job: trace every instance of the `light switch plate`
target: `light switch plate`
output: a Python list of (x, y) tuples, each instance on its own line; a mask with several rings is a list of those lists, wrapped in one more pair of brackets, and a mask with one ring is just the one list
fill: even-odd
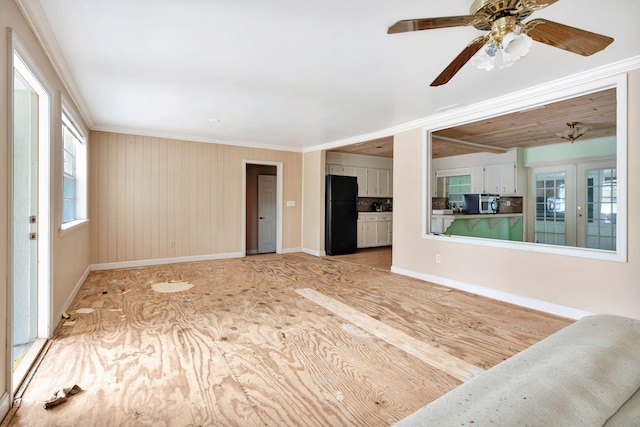
[(287, 201), (287, 206), (290, 207), (294, 207), (296, 206), (296, 202), (294, 201)]

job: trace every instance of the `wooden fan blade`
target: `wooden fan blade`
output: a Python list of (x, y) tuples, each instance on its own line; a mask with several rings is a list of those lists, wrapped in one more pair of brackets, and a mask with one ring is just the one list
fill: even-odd
[(476, 25), (474, 24), (480, 21), (484, 21), (485, 17), (481, 15), (465, 15), (459, 16), (417, 19), (403, 20), (397, 22), (388, 28), (387, 34), (416, 31), (431, 29), (445, 28), (450, 27)]
[(429, 86), (439, 86), (447, 83), (486, 43), (489, 39), (489, 34), (476, 38), (468, 45), (465, 48)]
[(585, 56), (589, 56), (602, 50), (615, 40), (610, 37), (594, 33), (543, 19), (536, 19), (529, 22), (525, 25), (525, 31), (533, 40), (578, 54)]

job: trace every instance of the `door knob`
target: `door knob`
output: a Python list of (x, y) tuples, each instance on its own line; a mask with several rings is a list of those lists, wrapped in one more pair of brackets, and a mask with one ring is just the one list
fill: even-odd
[(259, 219), (265, 219), (265, 217), (260, 216)]

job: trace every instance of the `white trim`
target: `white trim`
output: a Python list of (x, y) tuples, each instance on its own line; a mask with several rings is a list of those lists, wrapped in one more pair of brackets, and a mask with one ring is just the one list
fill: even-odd
[(429, 274), (417, 272), (400, 268), (392, 267), (390, 272), (410, 277), (460, 290), (496, 300), (564, 317), (577, 320), (589, 315), (594, 314), (589, 312), (536, 299), (513, 294), (493, 289), (461, 282)]
[(242, 159), (242, 209), (241, 213), (242, 223), (242, 230), (241, 234), (242, 244), (241, 243), (243, 257), (246, 253), (246, 184), (247, 164), (272, 166), (276, 166), (276, 181), (277, 189), (276, 202), (277, 206), (276, 237), (276, 253), (281, 254), (282, 252), (283, 214), (283, 162), (277, 162), (252, 160)]
[(431, 115), (420, 119), (366, 134), (304, 148), (301, 152), (305, 153), (322, 150), (327, 150), (389, 136), (442, 122), (451, 119), (453, 124), (460, 124), (466, 116), (493, 108), (500, 107), (522, 99), (528, 99), (542, 95), (549, 95), (569, 88), (625, 73), (640, 68), (640, 55), (619, 61), (529, 88), (467, 106)]
[(73, 289), (66, 300), (63, 304), (60, 310), (52, 319), (52, 324), (56, 326), (61, 321), (63, 312), (66, 312), (73, 302), (78, 293), (88, 276), (91, 271), (92, 271), (91, 266), (87, 266), (83, 274), (77, 282)]
[(599, 162), (603, 162), (616, 160), (616, 156), (591, 156), (587, 157), (566, 159), (562, 159), (554, 161), (549, 161), (533, 162), (523, 163), (523, 167), (527, 168), (553, 166), (571, 164), (579, 164)]
[(131, 261), (94, 264), (90, 266), (91, 271), (96, 271), (116, 269), (136, 267), (142, 267), (168, 264), (192, 262), (216, 260), (222, 259), (241, 258), (245, 256), (242, 252), (236, 252), (234, 253), (227, 253), (191, 256), (153, 259)]
[(12, 401), (11, 397), (9, 393), (5, 391), (0, 399), (0, 419), (4, 419), (7, 415), (11, 409), (11, 405)]
[(296, 253), (303, 252), (303, 249), (301, 248), (285, 248), (287, 249), (283, 249), (281, 253), (283, 254)]
[(306, 248), (301, 248), (301, 250), (300, 251), (306, 254), (318, 257), (326, 256), (326, 255), (325, 251), (315, 250), (310, 249)]
[[(529, 96), (508, 95), (509, 102), (497, 103), (493, 100), (467, 108), (463, 108), (446, 117), (434, 118), (427, 126), (423, 127), (423, 165), (422, 238), (426, 240), (445, 240), (451, 242), (473, 244), (481, 246), (503, 248), (608, 261), (627, 262), (627, 187), (626, 183), (627, 173), (627, 93), (627, 74), (607, 75), (599, 80), (592, 79), (580, 84), (570, 84), (566, 82), (564, 87), (551, 90), (547, 88), (540, 88), (538, 93), (526, 91)], [(430, 162), (431, 156), (431, 132), (449, 127), (528, 109), (541, 105), (591, 93), (611, 88), (616, 89), (617, 111), (617, 168), (619, 177), (625, 177), (618, 185), (617, 230), (617, 248), (616, 252), (565, 246), (558, 246), (524, 242), (514, 242), (501, 240), (452, 236), (447, 237), (429, 234), (431, 215), (430, 203), (433, 184)]]
[(94, 122), (89, 109), (84, 101), (82, 94), (75, 81), (66, 61), (63, 53), (58, 44), (40, 3), (29, 0), (17, 0), (15, 1), (29, 25), (31, 29), (42, 46), (50, 62), (73, 101), (78, 106), (81, 116), (90, 127)]
[(79, 220), (71, 221), (66, 223), (62, 223), (58, 230), (58, 234), (61, 238), (79, 229), (86, 227), (89, 223), (89, 219)]

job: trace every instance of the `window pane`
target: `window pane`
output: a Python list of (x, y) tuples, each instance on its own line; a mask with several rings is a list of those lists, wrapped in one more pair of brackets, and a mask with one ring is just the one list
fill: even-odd
[(70, 177), (64, 176), (63, 179), (63, 198), (66, 199), (75, 199), (75, 181), (74, 179)]
[(74, 200), (65, 200), (67, 199), (63, 200), (63, 222), (67, 222), (75, 220), (75, 207)]
[(586, 247), (591, 248), (607, 250), (615, 250), (616, 243), (615, 239), (617, 199), (617, 170), (614, 168), (605, 168), (601, 169), (594, 169), (586, 171), (585, 181), (586, 185)]

